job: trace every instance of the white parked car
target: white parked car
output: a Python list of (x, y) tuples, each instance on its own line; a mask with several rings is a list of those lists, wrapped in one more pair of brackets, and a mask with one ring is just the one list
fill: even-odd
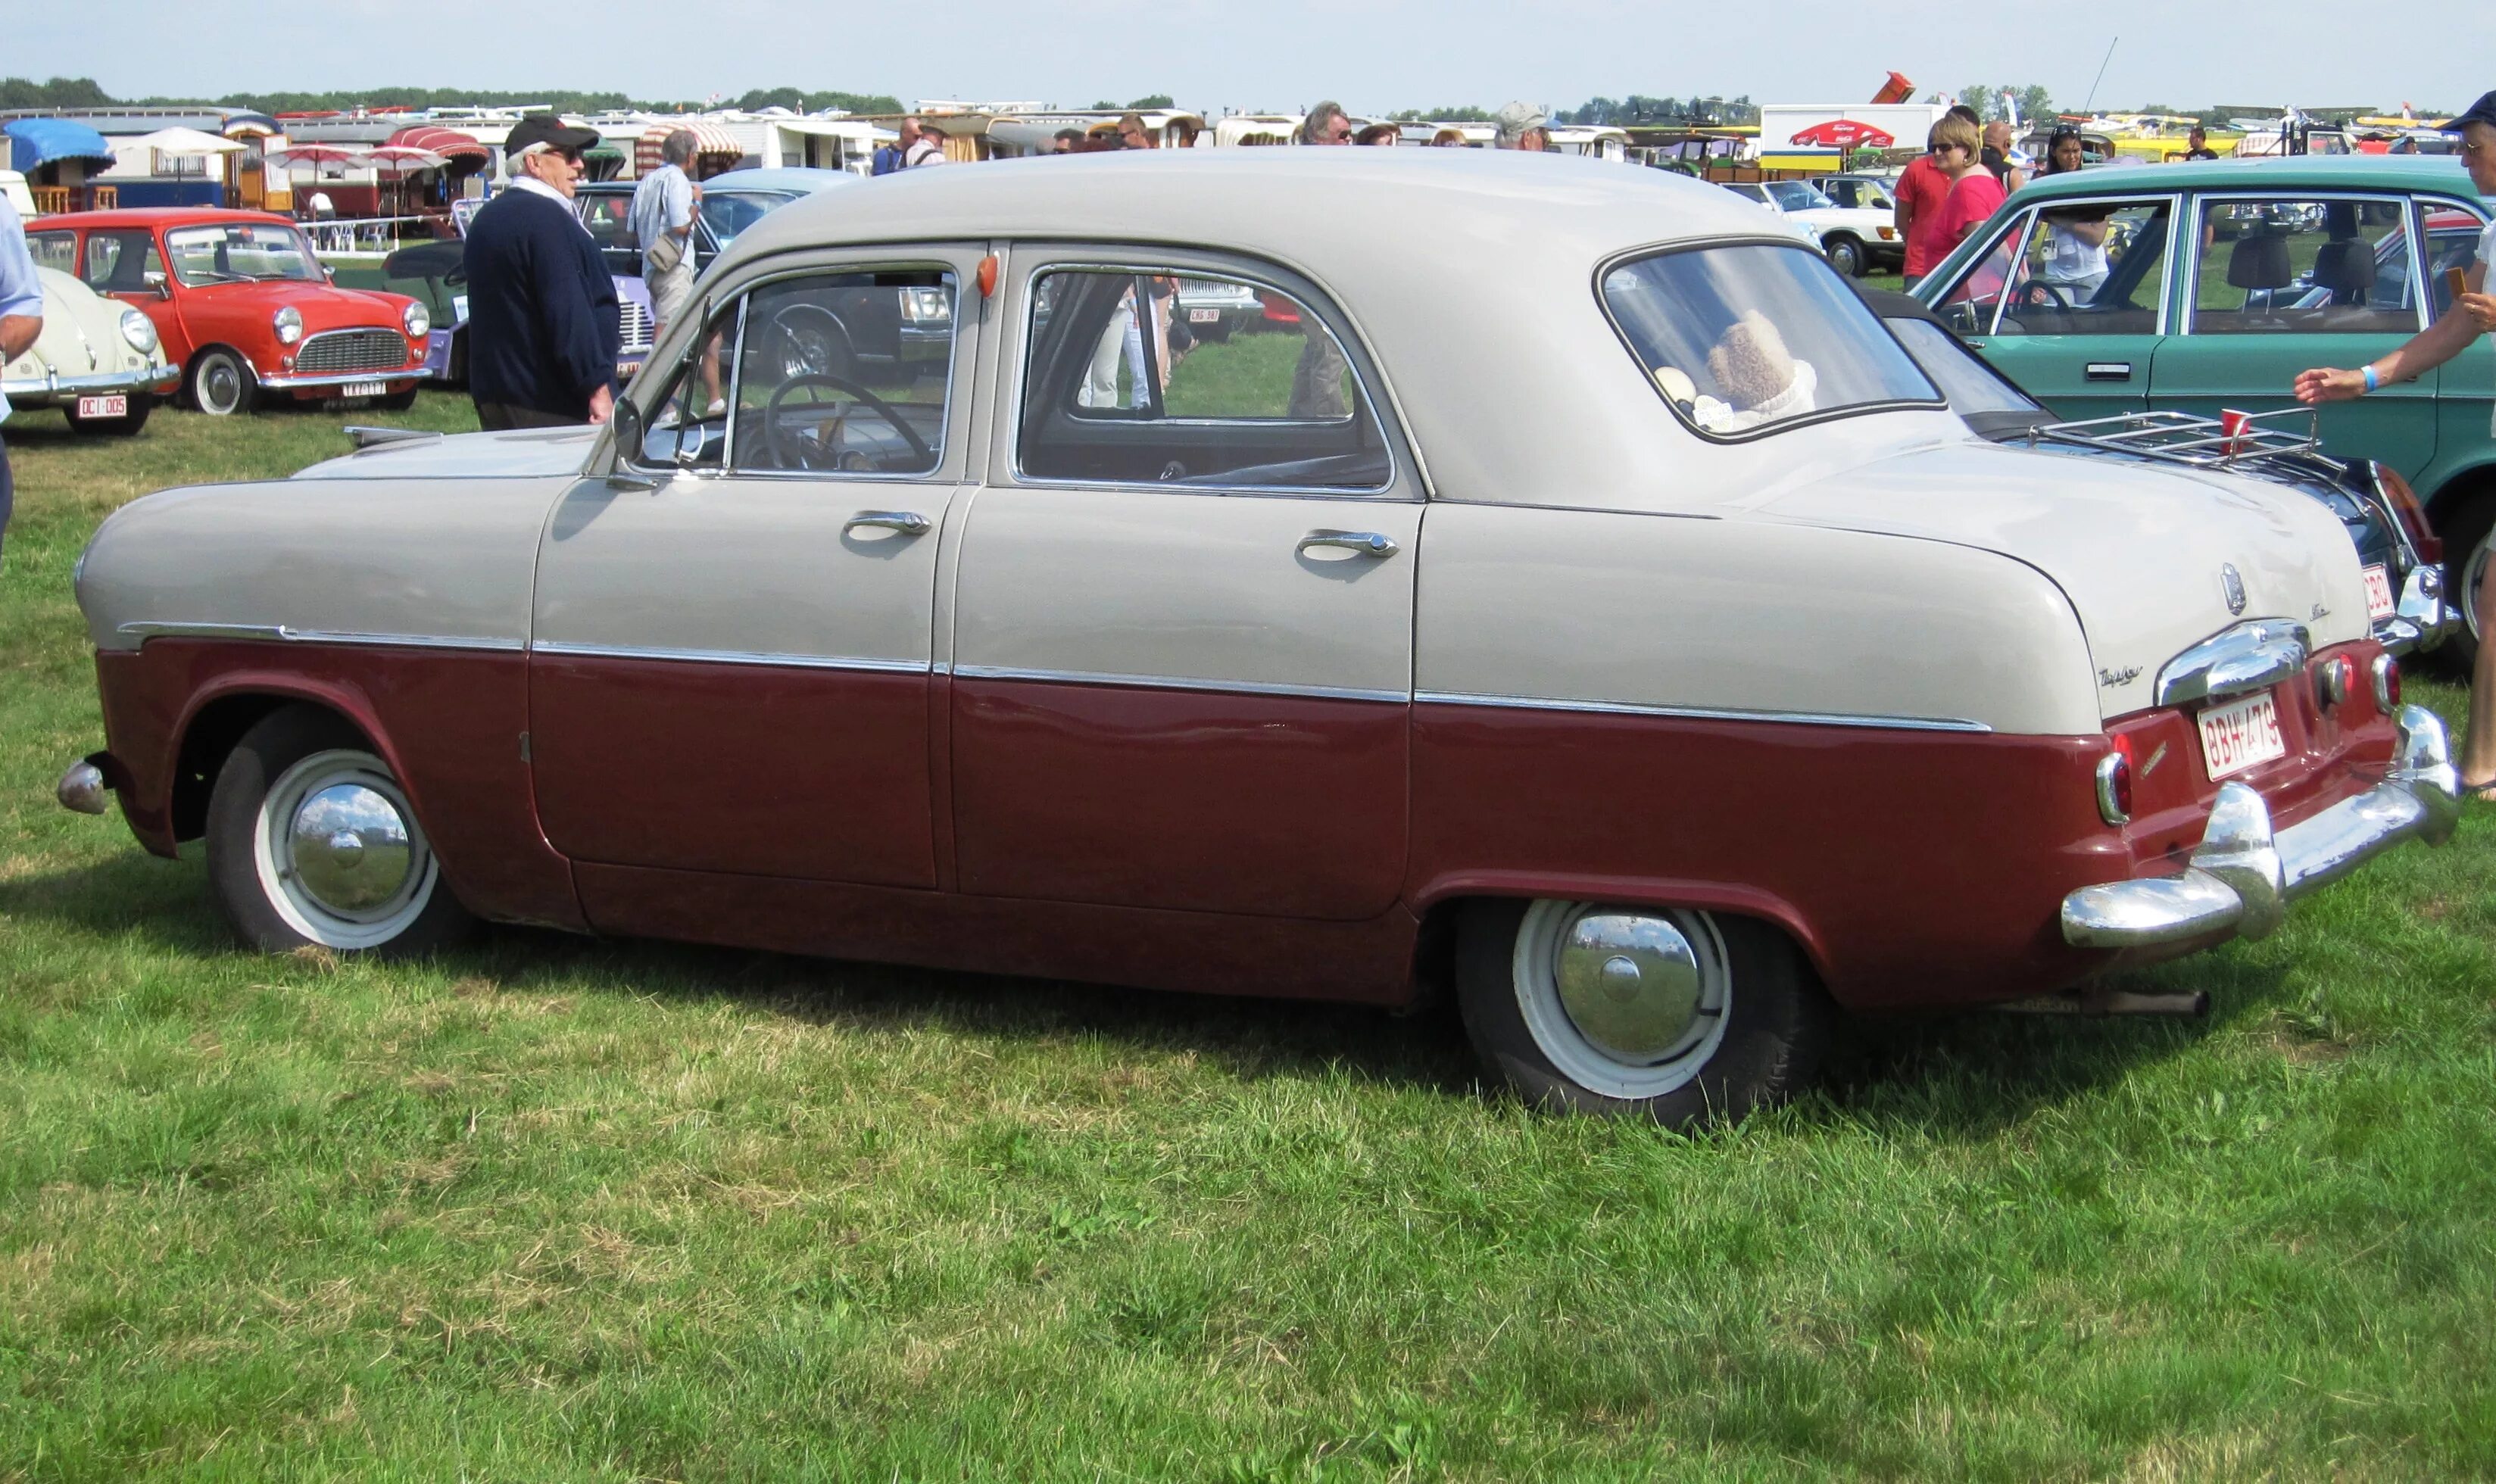
[(1905, 243), (1895, 230), (1891, 209), (1869, 206), (1842, 206), (1809, 182), (1797, 179), (1750, 183), (1725, 182), (1726, 190), (1779, 213), (1791, 222), (1809, 227), (1834, 268), (1851, 277), (1904, 262)]
[(76, 277), (39, 263), (36, 269), (45, 297), (44, 325), (38, 339), (25, 355), (0, 368), (0, 386), (14, 411), (57, 407), (78, 433), (136, 434), (146, 423), (156, 400), (172, 394), (180, 385), (181, 369), (166, 362), (154, 325), (146, 314), (95, 292)]
[[(606, 428), (393, 438), (282, 480), (171, 490), (127, 505), (97, 532), (77, 583), (97, 654), (107, 746), (64, 776), (64, 804), (121, 813), (151, 852), (203, 839), (213, 893), (243, 941), (267, 950), (424, 952), (478, 919), (1174, 989), (1402, 1005), (1449, 984), (1489, 1070), (1539, 1101), (1683, 1121), (1739, 1113), (1806, 1080), (1837, 1015), (2082, 996), (2096, 974), (2270, 930), (2291, 902), (2407, 837), (2442, 838), (2459, 807), (2443, 726), (2400, 701), (2350, 541), (2328, 510), (2293, 490), (2219, 472), (2046, 454), (1981, 439), (1826, 262), (1718, 190), (1590, 161), (1451, 149), (1123, 153), (909, 173), (773, 212), (705, 272), (706, 314), (671, 326)], [(776, 327), (863, 293), (920, 304), (940, 355), (887, 366), (818, 369)], [(1139, 308), (1170, 281), (1242, 286), (1293, 317), (1170, 359)]]

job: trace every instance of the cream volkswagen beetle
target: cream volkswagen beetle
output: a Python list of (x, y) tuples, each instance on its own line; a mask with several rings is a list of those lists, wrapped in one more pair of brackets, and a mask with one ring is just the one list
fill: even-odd
[[(243, 939), (264, 948), (423, 951), (478, 919), (1175, 989), (1397, 1004), (1450, 981), (1487, 1065), (1538, 1100), (1680, 1120), (1744, 1110), (1807, 1079), (1835, 1011), (1980, 1005), (2069, 991), (2106, 971), (2268, 931), (2293, 899), (2406, 837), (2443, 838), (2457, 808), (2446, 736), (2373, 642), (2354, 550), (2327, 511), (2294, 492), (2225, 475), (2047, 457), (1974, 438), (1884, 327), (1818, 256), (1715, 188), (1597, 163), (1466, 151), (1233, 151), (1097, 156), (914, 173), (774, 213), (717, 263), (608, 429), (413, 439), (372, 446), (284, 481), (164, 491), (109, 518), (81, 564), (109, 746), (64, 779), (64, 802), (99, 812), (109, 790), (149, 850), (203, 838), (216, 898)], [(1172, 305), (1244, 284), (1268, 307), (1261, 329), (1193, 344)], [(852, 307), (889, 305), (912, 353), (870, 362), (838, 341)]]

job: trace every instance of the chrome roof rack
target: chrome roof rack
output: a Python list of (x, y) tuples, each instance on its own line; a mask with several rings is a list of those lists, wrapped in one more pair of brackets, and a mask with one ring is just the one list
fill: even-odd
[(2234, 461), (2319, 452), (2319, 408), (2295, 407), (2244, 417), (2242, 429), (2231, 434), (2220, 418), (2165, 411), (2149, 411), (2106, 417), (2039, 425), (2028, 434), (2031, 445), (2045, 442), (2084, 446), (2200, 467), (2225, 467)]

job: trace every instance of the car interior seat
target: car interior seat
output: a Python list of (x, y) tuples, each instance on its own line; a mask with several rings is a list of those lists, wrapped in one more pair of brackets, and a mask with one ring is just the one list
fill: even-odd
[(2367, 296), (2376, 280), (2376, 264), (2371, 245), (2361, 239), (2351, 238), (2327, 242), (2320, 248), (2313, 271), (2313, 283), (2330, 294), (2330, 301), (2319, 317), (2325, 327), (2354, 328), (2376, 320), (2380, 312), (2367, 303)]
[(2233, 310), (2196, 309), (2196, 326), (2215, 332), (2280, 327), (2281, 322), (2269, 311), (2267, 303), (2258, 306), (2253, 301), (2254, 293), (2262, 293), (2266, 301), (2271, 292), (2288, 287), (2294, 278), (2286, 236), (2270, 232), (2266, 225), (2256, 227), (2234, 242), (2228, 263), (2227, 282), (2231, 287), (2246, 291), (2246, 304)]

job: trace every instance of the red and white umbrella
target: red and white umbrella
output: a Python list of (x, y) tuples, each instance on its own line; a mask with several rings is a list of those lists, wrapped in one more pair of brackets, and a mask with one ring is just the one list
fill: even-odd
[(403, 176), (421, 170), (439, 169), (448, 163), (446, 157), (424, 149), (401, 145), (382, 145), (362, 152), (358, 158), (385, 176)]
[(306, 144), (269, 153), (266, 158), (269, 164), (291, 170), (300, 167), (320, 168), (333, 165), (342, 169), (361, 163), (362, 156), (356, 151), (329, 145)]

